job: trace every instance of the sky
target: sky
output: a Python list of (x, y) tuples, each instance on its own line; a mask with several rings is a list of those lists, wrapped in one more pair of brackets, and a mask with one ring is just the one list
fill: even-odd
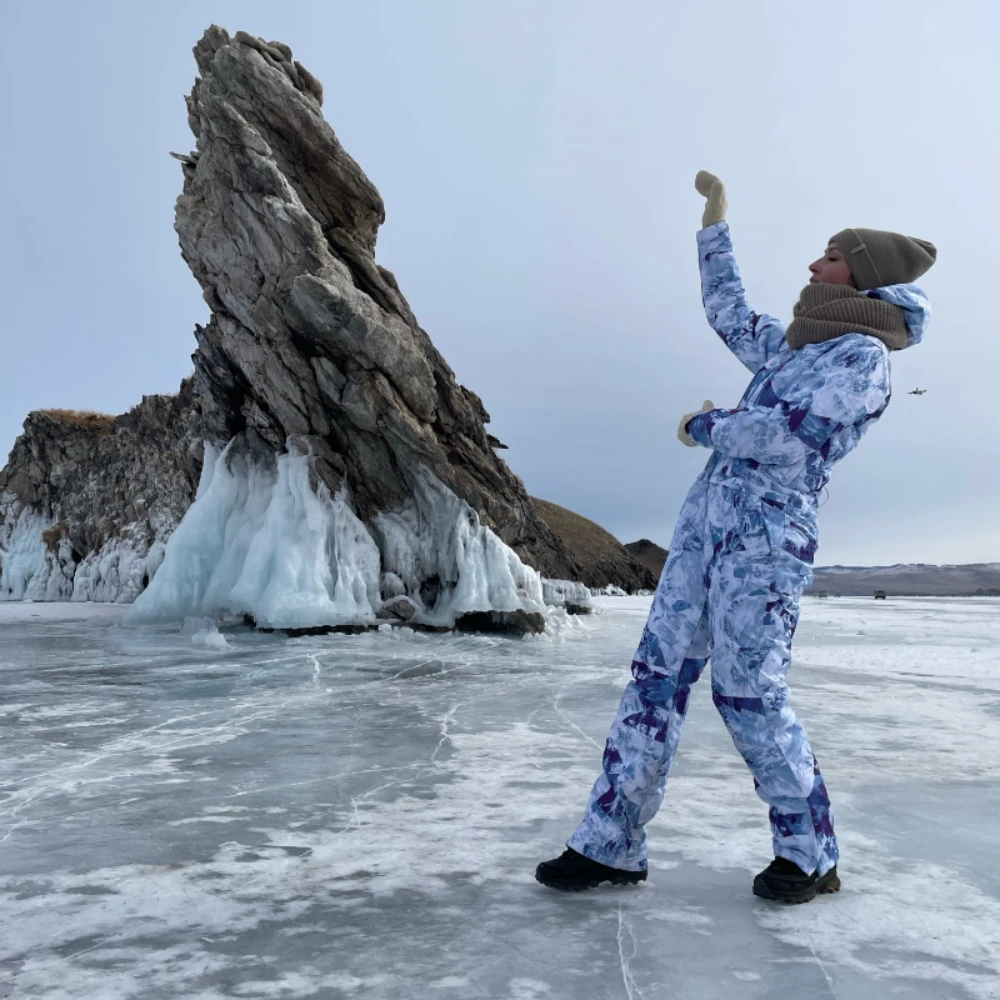
[(939, 262), (921, 281), (935, 310), (925, 343), (893, 356), (894, 401), (857, 449), (835, 469), (821, 513), (819, 564), (1000, 561), (999, 331), (989, 296), (997, 288), (1000, 121), (1000, 4), (970, 0), (841, 0), (835, 3), (635, 0), (625, 7), (584, 0), (454, 0), (267, 3), (254, 1), (36, 3), (5, 7), (7, 47), (0, 69), (5, 156), (1, 160), (0, 451), (10, 450), (28, 411), (55, 406), (122, 413), (147, 394), (173, 392), (192, 368), (193, 326), (209, 316), (198, 287), (181, 258), (172, 224), (182, 169), (167, 153), (193, 148), (183, 99), (196, 75), (191, 49), (209, 23), (285, 42), (324, 85), (326, 118), (382, 194), (388, 215), (376, 248), (379, 262), (394, 272), (417, 317), (462, 382), (483, 397), (508, 462), (532, 493), (592, 518), (625, 542), (644, 536), (667, 546), (682, 499), (708, 454), (677, 443), (677, 421), (707, 398), (734, 406), (750, 375), (708, 328), (701, 305), (695, 240), (704, 200), (692, 188), (697, 169), (709, 169), (726, 181), (737, 256), (752, 307), (786, 318), (829, 236), (847, 226), (887, 228), (934, 241)]

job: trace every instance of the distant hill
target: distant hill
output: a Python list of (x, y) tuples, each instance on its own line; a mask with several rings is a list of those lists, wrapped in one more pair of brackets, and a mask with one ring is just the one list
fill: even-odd
[(814, 571), (814, 583), (807, 593), (823, 590), (848, 596), (866, 596), (883, 589), (889, 595), (908, 596), (989, 596), (989, 590), (1000, 592), (1000, 562), (958, 565), (904, 564), (873, 567), (839, 566), (817, 567)]
[(651, 590), (656, 587), (657, 579), (644, 562), (638, 560), (612, 535), (594, 522), (555, 504), (535, 497), (530, 497), (535, 510), (552, 532), (559, 537), (578, 569), (578, 579), (589, 587), (601, 588), (611, 584), (631, 593), (641, 590)]
[(650, 570), (658, 580), (669, 552), (650, 540), (644, 538), (637, 541), (625, 544), (624, 548), (633, 556)]

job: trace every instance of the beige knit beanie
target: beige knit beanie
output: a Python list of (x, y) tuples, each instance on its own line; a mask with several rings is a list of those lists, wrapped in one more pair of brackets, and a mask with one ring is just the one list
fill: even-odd
[(863, 291), (889, 285), (913, 282), (935, 263), (938, 249), (930, 242), (891, 232), (862, 228), (847, 228), (830, 238), (844, 254), (858, 290)]

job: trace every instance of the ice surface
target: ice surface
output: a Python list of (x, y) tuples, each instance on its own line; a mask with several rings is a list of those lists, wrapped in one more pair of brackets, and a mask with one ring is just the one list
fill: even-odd
[(534, 864), (559, 852), (584, 807), (649, 600), (602, 598), (584, 619), (553, 611), (550, 633), (522, 640), (453, 634), (430, 636), (406, 630), (296, 639), (224, 627), (225, 649), (196, 647), (181, 626), (122, 629), (120, 605), (0, 605), (0, 995), (21, 999), (274, 997), (568, 1000), (679, 998), (838, 998), (842, 1000), (996, 998), (1000, 981), (1000, 868), (995, 864), (1000, 794), (1000, 601), (981, 600), (805, 600), (792, 673), (793, 701), (808, 728), (833, 797), (842, 849), (843, 892), (804, 906), (782, 908), (753, 898), (749, 879), (770, 857), (766, 811), (711, 704), (708, 677), (697, 687), (665, 805), (650, 827), (651, 879), (641, 888), (559, 895), (533, 882)]

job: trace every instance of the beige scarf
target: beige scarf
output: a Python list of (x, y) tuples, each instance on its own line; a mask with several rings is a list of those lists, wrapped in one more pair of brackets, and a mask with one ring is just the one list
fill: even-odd
[(785, 336), (791, 349), (798, 349), (807, 344), (821, 343), (852, 332), (867, 334), (881, 340), (891, 351), (907, 347), (908, 335), (904, 311), (898, 306), (863, 294), (851, 286), (825, 283), (811, 283), (804, 288), (793, 310), (794, 319), (787, 328)]

